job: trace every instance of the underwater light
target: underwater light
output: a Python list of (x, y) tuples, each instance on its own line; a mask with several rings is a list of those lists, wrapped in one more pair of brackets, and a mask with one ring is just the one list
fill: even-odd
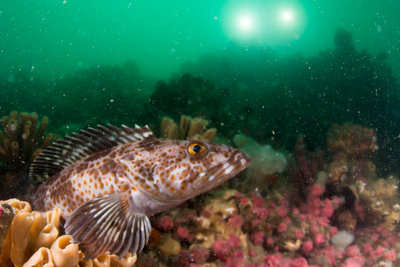
[(241, 30), (248, 31), (252, 29), (254, 25), (254, 22), (251, 16), (247, 15), (242, 15), (244, 16), (240, 16), (238, 20), (238, 26)]
[(227, 0), (226, 4), (222, 10), (220, 16), (220, 22), (222, 23), (224, 32), (230, 39), (239, 44), (247, 47), (252, 46), (273, 46), (292, 43), (300, 38), (306, 26), (307, 17), (304, 9), (299, 0)]
[(288, 23), (292, 21), (294, 17), (293, 12), (289, 10), (284, 10), (281, 14), (281, 20)]

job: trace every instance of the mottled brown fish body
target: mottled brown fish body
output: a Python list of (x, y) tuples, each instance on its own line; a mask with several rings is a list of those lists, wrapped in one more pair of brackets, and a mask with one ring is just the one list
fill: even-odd
[(52, 177), (41, 185), (35, 195), (34, 203), (37, 208), (45, 210), (58, 207), (66, 221), (65, 227), (66, 233), (71, 234), (86, 256), (92, 258), (104, 252), (114, 253), (122, 257), (128, 252), (134, 253), (141, 250), (147, 242), (151, 229), (148, 216), (170, 209), (186, 200), (211, 189), (230, 179), (249, 165), (250, 161), (242, 152), (228, 146), (195, 140), (178, 141), (174, 140), (157, 140), (148, 127), (129, 128), (125, 126), (121, 128), (99, 126), (69, 137), (55, 144), (38, 157), (31, 168), (31, 175)]
[(62, 216), (66, 218), (78, 207), (92, 199), (107, 194), (118, 192), (132, 192), (137, 191), (133, 184), (128, 181), (124, 172), (128, 168), (127, 164), (123, 162), (117, 156), (125, 146), (129, 146), (132, 144), (125, 144), (117, 147), (100, 152), (80, 160), (64, 169), (55, 175), (49, 180), (42, 184), (39, 188), (36, 195), (42, 197), (36, 197), (34, 203), (37, 208), (43, 210), (48, 210), (56, 207), (60, 208)]

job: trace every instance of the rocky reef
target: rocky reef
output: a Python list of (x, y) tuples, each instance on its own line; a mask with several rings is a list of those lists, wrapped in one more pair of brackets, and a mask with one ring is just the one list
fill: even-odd
[[(372, 161), (372, 155), (378, 148), (376, 144), (376, 135), (373, 130), (353, 124), (345, 124), (341, 126), (335, 124), (328, 134), (329, 151), (324, 153), (320, 151), (307, 151), (304, 140), (300, 138), (295, 148), (293, 157), (288, 163), (290, 171), (278, 179), (292, 179), (292, 183), (279, 183), (266, 193), (244, 190), (242, 184), (235, 189), (229, 188), (213, 192), (153, 218), (153, 231), (151, 241), (144, 253), (138, 255), (137, 266), (255, 266), (397, 266), (400, 255), (399, 216), (399, 202), (397, 180), (393, 177), (377, 179), (378, 175)], [(298, 179), (302, 179), (303, 183), (298, 183)], [(254, 173), (250, 168), (247, 172)]]
[[(373, 155), (378, 150), (376, 131), (356, 124), (347, 123), (343, 125), (333, 125), (327, 136), (328, 151), (308, 151), (305, 139), (300, 136), (291, 154), (282, 150), (275, 150), (269, 145), (260, 144), (248, 137), (241, 135), (234, 137), (234, 144), (252, 157), (254, 164), (233, 181), (216, 190), (193, 199), (169, 211), (152, 217), (152, 232), (148, 246), (139, 255), (128, 255), (121, 259), (113, 255), (104, 254), (94, 260), (85, 260), (77, 244), (71, 243), (71, 236), (64, 235), (58, 211), (34, 212), (28, 203), (13, 199), (1, 202), (0, 219), (0, 263), (5, 266), (128, 266), (135, 264), (139, 267), (156, 266), (190, 266), (266, 267), (283, 266), (299, 267), (314, 266), (398, 266), (400, 254), (400, 238), (399, 231), (400, 209), (397, 178), (392, 176), (385, 178), (380, 176), (373, 161)], [(216, 129), (209, 129), (207, 120), (182, 116), (179, 125), (169, 118), (164, 118), (161, 124), (162, 138), (203, 138), (209, 140), (215, 136)]]
[(139, 256), (137, 266), (288, 266), (384, 266), (393, 266), (398, 256), (397, 248), (400, 244), (400, 237), (382, 224), (366, 227), (361, 227), (350, 233), (350, 243), (343, 234), (343, 230), (331, 224), (332, 214), (341, 205), (341, 200), (336, 197), (332, 199), (321, 199), (326, 190), (323, 186), (316, 184), (310, 188), (305, 201), (298, 206), (291, 204), (288, 192), (275, 192), (273, 196), (263, 197), (256, 194), (242, 194), (235, 190), (216, 192), (208, 197), (202, 205), (199, 213), (188, 207), (181, 207), (155, 219), (154, 224), (158, 237), (152, 240), (146, 252)]

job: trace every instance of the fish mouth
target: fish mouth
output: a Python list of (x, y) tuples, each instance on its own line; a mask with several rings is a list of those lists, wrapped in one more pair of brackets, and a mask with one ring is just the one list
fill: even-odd
[(196, 177), (192, 185), (192, 188), (197, 191), (197, 195), (203, 193), (216, 187), (229, 180), (234, 177), (248, 167), (251, 161), (251, 160), (244, 152), (238, 151), (228, 159), (224, 162), (218, 165), (212, 169), (205, 172), (200, 172)]

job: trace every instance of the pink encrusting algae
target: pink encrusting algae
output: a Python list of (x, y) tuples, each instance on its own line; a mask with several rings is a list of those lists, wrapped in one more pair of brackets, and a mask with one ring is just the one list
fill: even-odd
[[(165, 264), (166, 262), (180, 266), (209, 266), (260, 267), (287, 266), (291, 267), (324, 266), (398, 266), (400, 242), (396, 224), (384, 217), (379, 217), (367, 224), (372, 216), (370, 208), (365, 208), (370, 203), (363, 199), (357, 198), (360, 191), (353, 186), (362, 181), (365, 185), (365, 190), (369, 190), (369, 186), (375, 182), (369, 178), (376, 177), (376, 169), (370, 168), (368, 164), (358, 164), (356, 169), (348, 170), (351, 178), (335, 184), (330, 183), (339, 175), (329, 162), (323, 162), (322, 152), (314, 153), (307, 152), (304, 145), (300, 142), (297, 149), (296, 175), (306, 177), (308, 181), (300, 185), (296, 183), (273, 188), (267, 195), (240, 189), (246, 184), (240, 184), (238, 190), (227, 189), (207, 195), (201, 202), (192, 201), (190, 205), (174, 209), (167, 213), (174, 222), (174, 227), (164, 233), (169, 237), (179, 241), (180, 247), (179, 253), (165, 257), (164, 250), (153, 247), (144, 254), (139, 256), (138, 262), (146, 266), (147, 258), (151, 258), (154, 263)], [(341, 128), (336, 125), (329, 140), (333, 155), (332, 160), (344, 159), (334, 153), (348, 153), (345, 163), (356, 161), (364, 163), (369, 159), (356, 150), (356, 142), (367, 142), (361, 145), (368, 156), (377, 148), (375, 144), (374, 132), (350, 125)], [(345, 140), (352, 146), (348, 149), (341, 144), (345, 135), (339, 133), (341, 129), (354, 132), (360, 131), (352, 141), (351, 136)], [(383, 201), (384, 205), (395, 205), (398, 201), (397, 194), (387, 194)], [(164, 216), (153, 218), (155, 227), (163, 231), (158, 225)], [(193, 240), (181, 239), (186, 233), (183, 228), (193, 235)], [(381, 190), (389, 190), (392, 184), (381, 183)], [(200, 248), (201, 252), (189, 253), (194, 249)], [(189, 213), (196, 216), (184, 220)], [(366, 134), (368, 138), (357, 138)], [(179, 221), (184, 224), (175, 224)]]
[[(287, 193), (282, 194), (278, 200), (274, 198), (264, 198), (244, 195), (236, 191), (230, 193), (226, 196), (209, 198), (201, 208), (203, 212), (180, 225), (174, 226), (171, 234), (181, 241), (181, 251), (178, 255), (169, 257), (179, 266), (195, 266), (213, 262), (220, 266), (356, 266), (366, 266), (365, 262), (397, 262), (397, 251), (394, 244), (400, 244), (400, 238), (395, 236), (390, 239), (380, 240), (374, 236), (381, 238), (390, 234), (383, 226), (375, 228), (369, 227), (354, 233), (357, 240), (343, 251), (331, 244), (332, 237), (338, 233), (337, 227), (331, 225), (332, 210), (337, 210), (340, 200), (327, 201), (320, 199), (325, 192), (324, 186), (316, 185), (310, 188), (306, 200), (313, 202), (310, 206), (300, 203), (299, 208), (287, 204), (290, 197)], [(189, 211), (182, 208), (171, 217), (175, 221), (185, 221), (179, 216), (185, 216)], [(153, 255), (151, 249), (139, 261), (145, 262), (146, 256)], [(191, 240), (183, 239), (187, 234), (186, 230), (194, 236)], [(284, 214), (277, 212), (282, 210), (281, 205), (289, 210)], [(192, 249), (202, 248), (201, 252), (191, 253)], [(255, 209), (264, 209), (268, 212), (256, 213)], [(164, 218), (160, 217), (155, 220), (156, 224)], [(253, 223), (261, 216), (263, 220)], [(220, 205), (224, 206), (224, 210), (220, 210)], [(208, 214), (206, 218), (201, 214)], [(328, 206), (330, 211), (326, 212)], [(255, 204), (252, 200), (256, 199)]]

